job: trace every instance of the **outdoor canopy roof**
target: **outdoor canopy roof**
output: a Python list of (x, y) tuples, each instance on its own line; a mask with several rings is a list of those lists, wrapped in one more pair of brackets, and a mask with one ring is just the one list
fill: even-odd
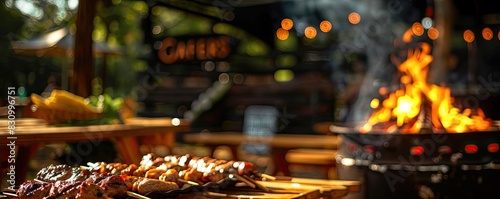
[[(39, 56), (50, 55), (55, 56), (59, 56), (66, 55), (73, 51), (75, 39), (74, 35), (70, 32), (68, 28), (64, 27), (56, 30), (51, 31), (27, 40), (11, 41), (11, 48), (15, 53), (20, 54), (33, 54)], [(101, 42), (93, 42), (93, 50), (94, 56), (99, 56), (117, 54), (123, 54), (122, 49), (120, 48), (113, 48), (105, 43)]]

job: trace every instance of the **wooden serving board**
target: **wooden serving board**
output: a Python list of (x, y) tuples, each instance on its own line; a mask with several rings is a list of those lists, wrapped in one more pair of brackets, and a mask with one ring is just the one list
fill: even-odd
[(283, 177), (279, 176), (281, 177), (277, 177), (275, 182), (281, 182), (298, 183), (307, 185), (311, 185), (320, 186), (326, 189), (330, 188), (334, 190), (336, 186), (347, 187), (347, 191), (350, 193), (355, 192), (359, 192), (360, 190), (361, 182), (359, 181), (336, 180), (317, 179), (307, 178)]
[(265, 191), (261, 189), (248, 187), (244, 184), (236, 184), (235, 187), (225, 188), (218, 190), (212, 190), (209, 192), (202, 192), (181, 194), (177, 199), (186, 199), (190, 198), (205, 199), (211, 199), (215, 198), (222, 199), (232, 199), (236, 198), (241, 199), (248, 199), (252, 198), (259, 199), (316, 199), (320, 198), (325, 199), (333, 199), (345, 197), (349, 192), (348, 187), (340, 185), (318, 185), (306, 184), (288, 181), (255, 181), (263, 186), (267, 187), (270, 191)]
[(270, 191), (268, 192), (258, 189), (247, 187), (248, 186), (227, 188), (206, 192), (199, 192), (189, 193), (183, 194), (177, 197), (177, 199), (190, 199), (194, 198), (201, 199), (232, 199), (236, 198), (241, 199), (303, 199), (312, 199), (323, 198), (318, 187), (302, 186), (294, 187), (289, 184), (288, 183), (288, 187), (276, 186), (269, 186)]

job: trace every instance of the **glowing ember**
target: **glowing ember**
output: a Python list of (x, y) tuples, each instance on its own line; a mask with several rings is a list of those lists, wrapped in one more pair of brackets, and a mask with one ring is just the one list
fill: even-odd
[(370, 132), (374, 126), (381, 124), (387, 132), (394, 132), (398, 131), (408, 133), (419, 133), (426, 124), (425, 117), (426, 119), (425, 111), (430, 111), (430, 122), (433, 128), (442, 131), (459, 133), (473, 131), (480, 131), (488, 129), (491, 124), (491, 120), (486, 118), (481, 109), (473, 110), (466, 108), (462, 110), (453, 106), (454, 100), (451, 96), (451, 91), (449, 88), (432, 84), (427, 82), (428, 68), (433, 59), (430, 53), (431, 48), (429, 44), (425, 43), (421, 43), (418, 49), (408, 51), (408, 55), (406, 60), (397, 67), (402, 74), (400, 81), (403, 87), (387, 95), (389, 96), (381, 102), (377, 99), (372, 100), (370, 106), (375, 110), (369, 118), (366, 124), (359, 130), (362, 132)]

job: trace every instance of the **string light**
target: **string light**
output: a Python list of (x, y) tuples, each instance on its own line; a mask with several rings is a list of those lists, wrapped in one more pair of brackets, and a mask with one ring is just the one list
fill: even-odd
[(463, 36), (464, 40), (468, 43), (472, 43), (473, 42), (475, 38), (474, 33), (470, 30), (465, 30), (463, 34)]
[(326, 20), (325, 20), (321, 22), (320, 25), (320, 29), (321, 31), (327, 33), (325, 32), (329, 32), (332, 28), (332, 26), (331, 22), (330, 22)]
[(422, 36), (424, 32), (424, 28), (421, 23), (417, 22), (416, 22), (414, 23), (413, 24), (411, 28), (412, 32), (415, 36)]
[(432, 27), (430, 28), (429, 29), (427, 33), (429, 38), (433, 40), (436, 40), (439, 36), (439, 32), (436, 28)]
[(306, 28), (304, 32), (305, 36), (310, 39), (314, 39), (312, 38), (316, 37), (317, 32), (315, 28), (311, 26), (310, 26)]
[(281, 23), (281, 27), (285, 30), (290, 30), (293, 26), (294, 25), (293, 21), (289, 18), (286, 18), (282, 20)]
[(284, 40), (288, 39), (289, 35), (289, 31), (286, 30), (282, 28), (280, 28), (276, 31), (276, 35), (279, 40)]
[(355, 12), (353, 12), (349, 14), (348, 17), (348, 21), (352, 24), (358, 24), (360, 22), (361, 18), (359, 14), (360, 13)]
[(482, 30), (482, 35), (484, 39), (489, 41), (489, 40), (493, 39), (493, 31), (489, 28), (487, 27)]

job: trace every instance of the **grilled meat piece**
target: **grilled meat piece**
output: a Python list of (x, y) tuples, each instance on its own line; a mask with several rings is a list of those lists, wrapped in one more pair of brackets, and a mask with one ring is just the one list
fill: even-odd
[(99, 184), (101, 181), (110, 176), (112, 176), (108, 173), (92, 173), (88, 178), (84, 180), (84, 181), (95, 184)]
[(108, 198), (105, 192), (100, 186), (86, 182), (80, 182), (60, 181), (49, 183), (40, 182), (34, 181), (28, 181), (23, 183), (20, 187), (17, 192), (19, 199), (65, 199), (69, 198), (74, 199), (103, 199)]
[(37, 199), (42, 198), (48, 195), (51, 189), (52, 185), (52, 183), (45, 183), (34, 181), (27, 181), (20, 185), (20, 186), (16, 193), (19, 198), (20, 199)]
[[(50, 166), (43, 168), (38, 174), (36, 179), (45, 182), (52, 182), (53, 184), (50, 190), (50, 193), (45, 195), (57, 196), (62, 195), (74, 197), (80, 192), (78, 190), (82, 188), (89, 189), (97, 194), (101, 192), (108, 196), (115, 198), (124, 198), (126, 195), (127, 187), (123, 179), (117, 175), (113, 175), (108, 172), (100, 173), (81, 169), (78, 167), (73, 168), (67, 165), (50, 165)], [(100, 170), (107, 167), (109, 171), (116, 171), (115, 167), (123, 168), (126, 166), (120, 166), (117, 162), (113, 167), (111, 163), (107, 165), (101, 163), (99, 168), (93, 168)], [(96, 191), (97, 190), (87, 187), (94, 187), (94, 185), (99, 187), (101, 189)], [(79, 197), (84, 197), (86, 193), (81, 193)]]
[(78, 182), (62, 181), (55, 181), (57, 182), (53, 182), (53, 186), (51, 187), (49, 195), (57, 198), (62, 196), (63, 195), (71, 197), (71, 196), (76, 197), (76, 194), (79, 192), (74, 189), (79, 185), (83, 183), (82, 182)]
[(190, 168), (190, 169), (185, 172), (187, 173), (184, 173), (183, 179), (187, 181), (190, 181), (195, 182), (201, 185), (202, 184), (204, 184), (205, 183), (201, 181), (203, 176), (203, 173), (199, 171), (195, 168)]
[(98, 185), (87, 182), (76, 182), (62, 181), (58, 181), (53, 183), (53, 185), (49, 193), (48, 197), (43, 199), (64, 199), (68, 198), (81, 199), (87, 199), (94, 198), (92, 199), (108, 198), (104, 190)]
[(66, 180), (68, 179), (76, 173), (80, 173), (81, 170), (78, 168), (74, 168), (68, 165), (60, 164), (62, 165), (54, 165), (52, 164), (40, 170), (37, 174), (36, 179), (45, 182), (53, 182), (61, 180)]
[(102, 179), (100, 182), (96, 183), (98, 185), (103, 189), (107, 196), (114, 198), (123, 198), (127, 196), (127, 192), (128, 188), (124, 180), (119, 176), (115, 175), (111, 175)]
[(105, 191), (100, 187), (98, 185), (86, 183), (82, 183), (79, 188), (79, 191), (76, 196), (76, 199), (105, 199), (109, 198)]
[(217, 182), (223, 179), (224, 179), (224, 175), (218, 171), (214, 169), (207, 171), (204, 172), (202, 178), (200, 179), (204, 182)]
[(130, 164), (129, 166), (121, 171), (121, 175), (129, 175), (127, 176), (133, 175), (133, 172), (138, 169), (138, 166), (134, 164)]
[(151, 169), (146, 172), (144, 177), (149, 178), (155, 179), (159, 179), (159, 178), (162, 174), (166, 172), (166, 170), (159, 169), (157, 168), (153, 168), (155, 169)]
[(176, 182), (179, 176), (179, 174), (177, 170), (175, 169), (168, 169), (168, 170), (160, 175), (158, 179), (164, 181)]
[[(80, 181), (84, 181), (90, 177), (90, 176), (94, 174), (91, 171), (83, 169), (75, 169), (74, 167), (73, 171), (73, 175), (68, 179), (66, 181), (76, 182)], [(78, 171), (80, 172), (77, 172)]]
[(134, 183), (140, 179), (142, 178), (136, 176), (122, 175), (122, 180), (123, 178), (125, 183), (127, 187), (127, 188), (129, 191), (133, 191), (134, 189)]
[(137, 183), (137, 192), (141, 194), (146, 194), (154, 191), (163, 192), (167, 192), (173, 190), (179, 189), (179, 187), (175, 182), (171, 182), (163, 181), (157, 179), (153, 179), (141, 178)]

